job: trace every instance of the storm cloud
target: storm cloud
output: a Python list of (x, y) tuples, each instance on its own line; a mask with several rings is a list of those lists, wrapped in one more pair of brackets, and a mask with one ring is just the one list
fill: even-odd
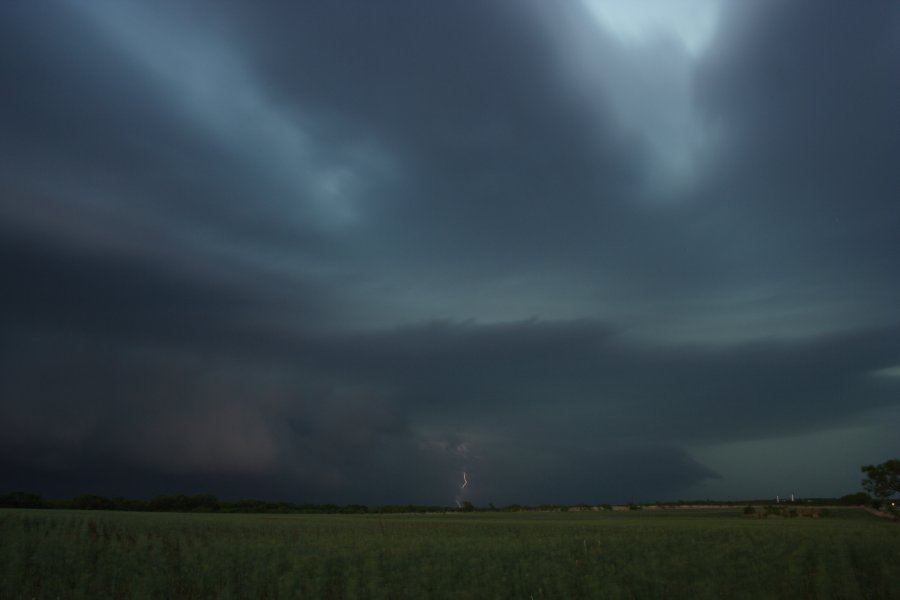
[(0, 453), (5, 487), (56, 495), (197, 493), (321, 502), (452, 504), (465, 470), (468, 498), (477, 503), (608, 502), (699, 496), (839, 495), (856, 490), (859, 464), (879, 462), (899, 452), (900, 366), (900, 235), (900, 87), (900, 9), (893, 3), (684, 1), (692, 19), (678, 18), (664, 3), (570, 2), (500, 2), (342, 2), (261, 6), (204, 2), (9, 3), (0, 8), (0, 127), (0, 261), (5, 286), (0, 302)]

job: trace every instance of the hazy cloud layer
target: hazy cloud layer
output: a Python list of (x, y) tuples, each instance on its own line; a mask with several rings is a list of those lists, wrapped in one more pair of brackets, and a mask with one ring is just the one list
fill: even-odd
[[(856, 428), (883, 442), (850, 446), (845, 453), (860, 463), (880, 461), (900, 451), (891, 436), (900, 390), (900, 276), (900, 195), (899, 9), (889, 2), (689, 2), (703, 28), (661, 13), (651, 27), (648, 14), (574, 0), (556, 5), (508, 0), (497, 2), (352, 2), (266, 7), (200, 2), (9, 3), (0, 8), (0, 128), (0, 258), (6, 291), (0, 298), (0, 448), (5, 485), (50, 494), (199, 492), (315, 501), (453, 503), (466, 470), (468, 499), (481, 503), (619, 501), (675, 497), (713, 482), (718, 494), (748, 493), (727, 467), (748, 462), (736, 449), (797, 442), (809, 454), (807, 495), (853, 492), (858, 473), (830, 473), (815, 452), (833, 432)], [(773, 453), (760, 452), (757, 495), (786, 484)], [(729, 449), (714, 469), (702, 461), (716, 447)]]

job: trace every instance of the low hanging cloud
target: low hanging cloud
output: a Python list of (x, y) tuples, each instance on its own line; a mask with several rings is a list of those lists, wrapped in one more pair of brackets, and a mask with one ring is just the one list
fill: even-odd
[[(688, 445), (824, 430), (895, 402), (897, 389), (873, 375), (900, 362), (900, 338), (895, 331), (868, 331), (789, 342), (771, 341), (729, 346), (655, 346), (631, 342), (601, 323), (533, 321), (500, 325), (442, 323), (381, 333), (311, 336), (254, 367), (235, 360), (235, 351), (193, 353), (153, 365), (153, 353), (108, 356), (106, 363), (77, 363), (63, 357), (35, 372), (4, 372), (5, 394), (30, 397), (30, 419), (5, 414), (7, 449), (16, 456), (34, 455), (38, 467), (63, 469), (88, 459), (95, 464), (130, 457), (138, 467), (162, 472), (270, 477), (305, 495), (322, 498), (324, 489), (345, 500), (367, 494), (384, 501), (446, 501), (461, 470), (472, 472), (472, 497), (482, 501), (559, 501), (574, 496), (626, 498), (672, 493), (717, 474), (696, 463), (681, 449)], [(36, 454), (29, 441), (39, 437), (48, 445)], [(54, 372), (55, 384), (47, 385), (47, 372)], [(60, 403), (59, 390), (66, 389), (66, 403)], [(54, 465), (48, 456), (68, 457)]]

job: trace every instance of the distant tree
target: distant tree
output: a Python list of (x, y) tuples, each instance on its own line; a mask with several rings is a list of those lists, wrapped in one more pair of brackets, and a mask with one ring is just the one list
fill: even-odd
[(115, 510), (115, 504), (111, 499), (101, 496), (93, 494), (83, 494), (75, 497), (71, 501), (71, 507), (75, 509), (84, 510)]
[(42, 498), (38, 495), (30, 493), (15, 491), (0, 496), (0, 507), (21, 508), (44, 508), (45, 504)]
[(871, 500), (870, 495), (866, 492), (857, 492), (857, 493), (845, 495), (838, 499), (841, 505), (863, 505), (868, 504)]
[(892, 459), (877, 465), (866, 465), (861, 467), (862, 472), (866, 474), (866, 478), (862, 480), (863, 486), (870, 495), (881, 501), (885, 501), (900, 493), (900, 459)]
[(473, 512), (475, 509), (474, 505), (469, 501), (464, 501), (461, 510), (465, 512)]
[(175, 512), (187, 512), (191, 510), (189, 498), (184, 495), (180, 494), (178, 495), (162, 495), (152, 498), (148, 503), (148, 509), (152, 511)]
[(220, 503), (216, 496), (209, 494), (196, 494), (187, 498), (187, 508), (192, 511), (197, 512), (210, 512), (219, 510), (220, 506)]
[(147, 510), (147, 502), (143, 500), (125, 498), (123, 497), (115, 497), (111, 499), (115, 507), (114, 510), (139, 511), (143, 511)]

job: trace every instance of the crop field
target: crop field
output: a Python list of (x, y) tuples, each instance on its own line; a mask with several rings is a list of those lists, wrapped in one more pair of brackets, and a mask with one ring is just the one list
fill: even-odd
[(822, 519), (754, 519), (742, 517), (740, 510), (657, 511), (557, 513), (457, 513), (418, 515), (271, 515), (183, 514), (0, 509), (0, 598), (649, 598), (900, 598), (900, 526), (853, 510), (837, 510)]

